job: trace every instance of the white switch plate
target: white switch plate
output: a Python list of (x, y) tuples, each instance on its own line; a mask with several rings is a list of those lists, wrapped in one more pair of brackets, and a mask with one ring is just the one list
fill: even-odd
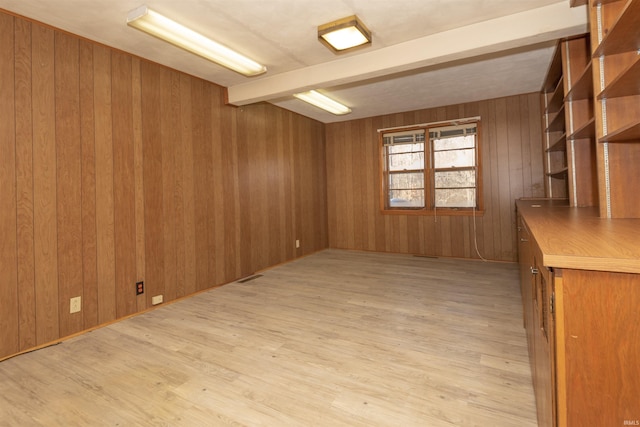
[(161, 304), (163, 301), (163, 295), (157, 295), (152, 297), (152, 305), (154, 305)]
[(295, 242), (295, 246), (296, 248), (300, 248), (300, 240), (296, 240)]
[(81, 311), (81, 296), (77, 296), (79, 297), (74, 297), (70, 299), (70, 314), (76, 313)]

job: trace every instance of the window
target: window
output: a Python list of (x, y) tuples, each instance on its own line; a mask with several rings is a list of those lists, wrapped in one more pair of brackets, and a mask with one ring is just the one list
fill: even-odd
[(481, 210), (479, 149), (478, 132), (478, 120), (461, 123), (441, 123), (381, 131), (382, 177), (383, 211), (398, 212), (430, 213), (437, 209), (441, 214), (452, 213), (462, 213), (466, 211)]

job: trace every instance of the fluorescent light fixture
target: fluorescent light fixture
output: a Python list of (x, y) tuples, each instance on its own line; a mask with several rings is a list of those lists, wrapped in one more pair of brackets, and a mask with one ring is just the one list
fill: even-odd
[(371, 44), (372, 37), (370, 32), (362, 22), (354, 15), (330, 23), (324, 24), (318, 27), (318, 39), (324, 44), (336, 52), (341, 52), (356, 47)]
[(147, 33), (197, 55), (247, 76), (253, 76), (266, 72), (266, 67), (172, 20), (150, 9), (146, 6), (141, 6), (131, 11), (127, 18), (127, 25)]
[(342, 115), (350, 113), (351, 109), (344, 105), (314, 90), (309, 91), (301, 93), (294, 94), (293, 96), (304, 101), (324, 110), (336, 115)]

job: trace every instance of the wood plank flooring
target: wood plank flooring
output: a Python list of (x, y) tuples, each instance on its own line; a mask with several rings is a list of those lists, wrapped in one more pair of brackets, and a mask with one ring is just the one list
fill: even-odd
[(517, 265), (334, 250), (327, 250), (263, 272), (259, 278), (214, 289), (80, 336), (51, 347), (0, 362), (0, 426), (215, 426), (219, 425), (248, 426), (536, 426), (535, 409), (520, 302)]

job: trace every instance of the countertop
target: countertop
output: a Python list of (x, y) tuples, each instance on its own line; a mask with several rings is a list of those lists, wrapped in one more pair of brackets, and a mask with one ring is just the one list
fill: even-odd
[(598, 208), (584, 207), (570, 207), (566, 201), (543, 199), (521, 199), (516, 201), (517, 210), (522, 216), (533, 238), (540, 248), (543, 255), (542, 264), (547, 267), (632, 273), (640, 273), (640, 219), (614, 219), (600, 218)]

